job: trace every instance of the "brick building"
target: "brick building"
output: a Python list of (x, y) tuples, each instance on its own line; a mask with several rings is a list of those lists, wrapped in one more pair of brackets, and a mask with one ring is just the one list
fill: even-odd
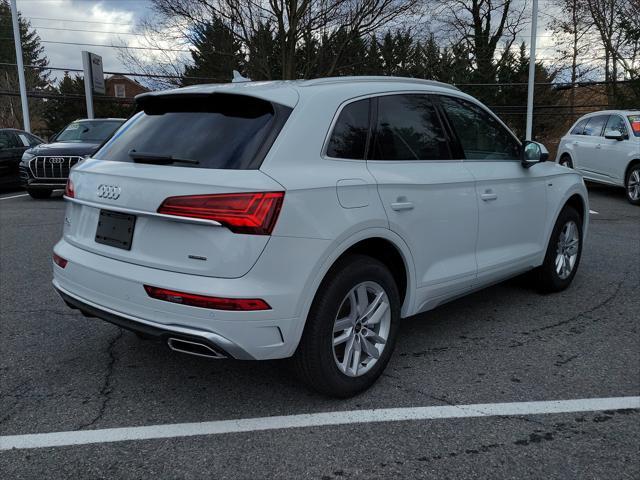
[(148, 89), (136, 81), (125, 76), (121, 75), (112, 75), (105, 80), (106, 95), (108, 96), (120, 98), (127, 98), (132, 99), (137, 95), (149, 91)]

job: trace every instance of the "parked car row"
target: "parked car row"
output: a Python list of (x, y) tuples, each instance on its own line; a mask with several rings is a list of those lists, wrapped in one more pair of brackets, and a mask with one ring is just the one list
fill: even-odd
[(97, 119), (95, 120), (78, 120), (71, 123), (58, 133), (52, 137), (50, 143), (40, 142), (24, 152), (19, 163), (20, 182), (32, 197), (40, 199), (49, 197), (54, 189), (64, 188), (71, 169), (75, 165), (95, 152), (102, 143), (113, 134), (115, 130), (124, 123), (125, 119)]
[(290, 357), (301, 378), (318, 391), (338, 397), (351, 396), (370, 386), (383, 371), (393, 351), (401, 318), (424, 312), (450, 300), (527, 271), (540, 290), (556, 292), (567, 288), (576, 274), (589, 221), (587, 192), (580, 173), (548, 161), (546, 148), (536, 142), (521, 142), (486, 106), (452, 86), (436, 82), (384, 77), (343, 78), (285, 82), (258, 82), (197, 86), (137, 96), (138, 112), (89, 158), (71, 169), (65, 193), (67, 204), (62, 238), (54, 247), (54, 287), (70, 307), (165, 343), (173, 350), (207, 357), (258, 360)]

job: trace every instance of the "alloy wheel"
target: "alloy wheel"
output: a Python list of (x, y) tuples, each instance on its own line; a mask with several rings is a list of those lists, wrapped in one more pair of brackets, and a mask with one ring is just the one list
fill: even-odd
[(334, 322), (333, 335), (333, 353), (336, 364), (341, 372), (350, 377), (356, 377), (366, 374), (375, 364), (382, 354), (387, 343), (389, 336), (391, 321), (391, 312), (390, 303), (386, 292), (380, 285), (374, 282), (368, 281), (359, 284), (352, 288), (343, 300), (341, 304)]
[(556, 272), (563, 281), (570, 276), (573, 270), (577, 260), (580, 240), (578, 226), (572, 219), (564, 225), (560, 233), (557, 245), (555, 265)]
[(627, 189), (627, 193), (629, 197), (632, 201), (636, 201), (640, 199), (640, 170), (636, 169), (630, 175), (628, 180)]

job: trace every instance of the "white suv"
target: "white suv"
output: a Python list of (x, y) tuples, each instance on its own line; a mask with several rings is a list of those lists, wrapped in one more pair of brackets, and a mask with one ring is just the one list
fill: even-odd
[(69, 306), (136, 332), (161, 339), (174, 350), (213, 358), (272, 359), (291, 357), (302, 378), (319, 391), (336, 396), (350, 396), (370, 386), (383, 371), (392, 353), (401, 318), (427, 311), (447, 301), (532, 269), (541, 288), (554, 292), (566, 288), (576, 275), (588, 222), (587, 193), (580, 174), (546, 161), (544, 146), (529, 142), (523, 146), (489, 109), (451, 85), (412, 79), (366, 77), (196, 86), (137, 96), (138, 111), (94, 156), (73, 169), (68, 185), (63, 237), (54, 248), (54, 286)]
[(561, 140), (558, 150), (557, 159), (558, 163), (580, 171), (586, 180), (607, 184), (625, 187), (627, 198), (633, 205), (640, 205), (640, 111), (602, 111), (585, 115), (578, 120)]

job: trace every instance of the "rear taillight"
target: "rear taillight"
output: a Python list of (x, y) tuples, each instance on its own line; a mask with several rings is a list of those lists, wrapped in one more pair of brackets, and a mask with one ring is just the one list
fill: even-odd
[(179, 196), (166, 198), (158, 209), (158, 213), (169, 215), (196, 218), (216, 221), (225, 226), (236, 233), (263, 235), (270, 235), (275, 225), (283, 202), (284, 192), (256, 192), (252, 193), (218, 194), (208, 195)]
[(73, 183), (70, 178), (67, 181), (65, 189), (64, 195), (69, 198), (74, 198), (75, 194), (74, 187)]
[(270, 310), (271, 308), (263, 299), (256, 299), (222, 298), (180, 292), (146, 285), (144, 285), (145, 290), (150, 297), (156, 299), (185, 305), (211, 309), (237, 311), (249, 311)]
[(55, 264), (64, 269), (67, 265), (68, 261), (55, 253), (53, 253), (53, 260)]

